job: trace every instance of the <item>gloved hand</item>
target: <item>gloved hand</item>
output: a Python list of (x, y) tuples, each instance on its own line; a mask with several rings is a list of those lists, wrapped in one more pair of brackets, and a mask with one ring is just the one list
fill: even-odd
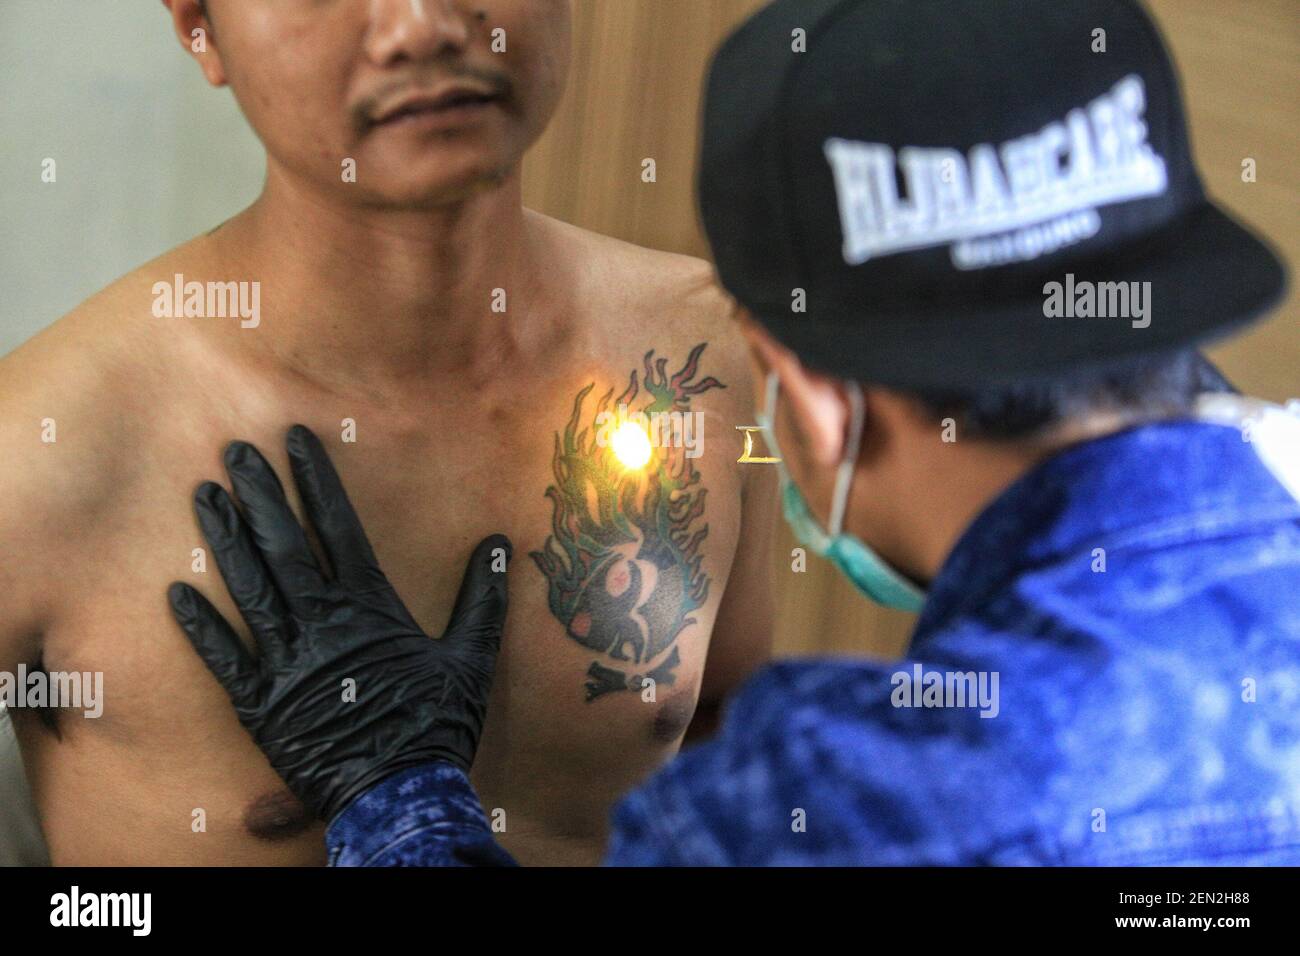
[(178, 581), (168, 589), (172, 611), (194, 647), (232, 699), (240, 720), (293, 793), (323, 819), (330, 820), (357, 795), (395, 772), (422, 763), (445, 759), (468, 771), (478, 744), (507, 608), (506, 572), (492, 569), (495, 548), (511, 554), (510, 540), (501, 534), (487, 537), (473, 552), (447, 629), (439, 640), (429, 637), (415, 623), (377, 564), (373, 551), (321, 442), (300, 424), (288, 431), (287, 448), (302, 501), (334, 572), (332, 578), (322, 571), (271, 467), (252, 445), (236, 441), (226, 449), (225, 464), (244, 516), (221, 486), (208, 481), (195, 492), (198, 520), (229, 590), (261, 652), (255, 658), (220, 613), (198, 591)]

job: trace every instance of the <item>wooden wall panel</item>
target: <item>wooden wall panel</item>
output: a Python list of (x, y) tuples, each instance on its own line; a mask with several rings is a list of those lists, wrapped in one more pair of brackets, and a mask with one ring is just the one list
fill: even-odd
[[(1293, 0), (1154, 0), (1151, 5), (1180, 66), (1198, 163), (1209, 192), (1241, 218), (1266, 235), (1278, 246), (1292, 271), (1300, 258), (1300, 77), (1300, 6)], [(1300, 291), (1294, 273), (1287, 300), (1271, 319), (1209, 352), (1245, 390), (1276, 401), (1300, 397)], [(1256, 159), (1258, 179), (1253, 183), (1242, 182), (1242, 160), (1249, 157)]]
[[(572, 73), (565, 99), (550, 129), (529, 157), (525, 179), (526, 199), (533, 207), (579, 225), (648, 246), (703, 255), (708, 251), (697, 223), (693, 190), (700, 91), (710, 54), (736, 23), (762, 4), (757, 0), (575, 0)], [(641, 181), (642, 160), (654, 158), (658, 181), (650, 185)]]

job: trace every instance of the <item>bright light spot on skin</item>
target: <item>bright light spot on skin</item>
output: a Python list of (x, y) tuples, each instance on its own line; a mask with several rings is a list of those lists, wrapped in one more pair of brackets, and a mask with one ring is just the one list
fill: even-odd
[(615, 455), (623, 466), (630, 470), (642, 469), (648, 462), (652, 454), (652, 446), (647, 432), (636, 424), (630, 421), (624, 423), (616, 430), (611, 439), (611, 446)]

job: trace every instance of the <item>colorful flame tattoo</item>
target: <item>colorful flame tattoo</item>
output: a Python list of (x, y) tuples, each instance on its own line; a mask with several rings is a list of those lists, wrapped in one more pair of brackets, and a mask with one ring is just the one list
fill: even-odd
[(607, 443), (598, 442), (600, 415), (624, 407), (631, 413), (687, 415), (691, 397), (724, 385), (712, 376), (693, 382), (706, 342), (695, 346), (682, 369), (669, 378), (666, 359), (646, 352), (642, 381), (634, 368), (627, 388), (615, 399), (612, 387), (595, 403), (589, 428), (584, 421), (584, 404), (596, 385), (590, 383), (578, 393), (563, 433), (555, 436), (553, 471), (556, 483), (545, 491), (553, 506), (552, 531), (543, 549), (530, 554), (549, 582), (549, 608), (575, 642), (624, 666), (591, 662), (585, 687), (588, 702), (613, 691), (642, 688), (644, 677), (671, 686), (680, 658), (674, 641), (695, 619), (689, 615), (707, 601), (710, 580), (702, 570), (701, 546), (709, 526), (700, 523), (707, 498), (698, 473), (680, 442), (662, 442), (643, 469), (626, 470)]

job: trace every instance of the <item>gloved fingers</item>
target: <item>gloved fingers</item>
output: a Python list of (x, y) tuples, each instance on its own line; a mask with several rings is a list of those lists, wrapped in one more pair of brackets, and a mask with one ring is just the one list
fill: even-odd
[(506, 535), (493, 534), (479, 543), (470, 557), (449, 624), (443, 636), (444, 640), (470, 640), (477, 651), (496, 657), (507, 614), (507, 566), (512, 553), (512, 544)]
[(339, 583), (350, 591), (364, 593), (388, 586), (360, 521), (321, 441), (311, 430), (302, 425), (294, 425), (288, 432), (286, 445), (294, 478), (308, 516), (317, 533)]
[(254, 709), (257, 704), (262, 677), (257, 663), (234, 630), (224, 618), (203, 595), (190, 586), (177, 582), (169, 586), (168, 595), (173, 615), (196, 651), (241, 712)]
[(259, 451), (247, 442), (235, 441), (227, 447), (224, 458), (229, 476), (255, 543), (289, 611), (298, 619), (314, 620), (330, 588), (311, 549), (306, 534), (290, 507), (279, 479)]
[(246, 525), (226, 490), (214, 482), (205, 482), (196, 491), (194, 504), (201, 530), (213, 553), (219, 569), (233, 600), (264, 655), (273, 660), (282, 659), (285, 653), (284, 642), (293, 636), (286, 628), (287, 609), (271, 578)]

